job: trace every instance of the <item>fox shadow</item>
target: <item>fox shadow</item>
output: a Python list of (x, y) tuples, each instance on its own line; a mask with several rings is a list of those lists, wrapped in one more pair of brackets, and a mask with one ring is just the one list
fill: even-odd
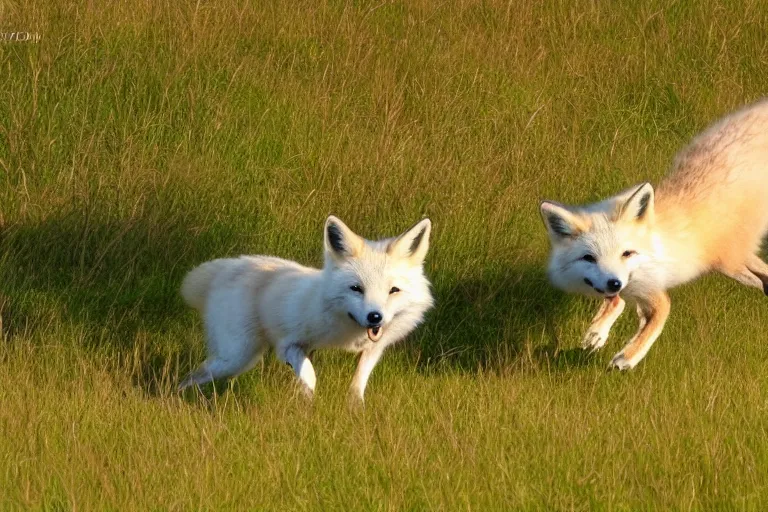
[(149, 394), (157, 394), (176, 380), (180, 362), (199, 358), (197, 345), (180, 338), (186, 332), (183, 326), (195, 316), (181, 299), (177, 290), (187, 270), (206, 260), (234, 253), (243, 243), (232, 230), (186, 212), (164, 212), (153, 210), (146, 214), (120, 218), (114, 215), (85, 215), (78, 211), (72, 211), (38, 221), (3, 227), (0, 231), (0, 277), (3, 281), (3, 292), (0, 296), (2, 342), (9, 343), (22, 336), (34, 343), (37, 331), (44, 331), (54, 322), (73, 333), (77, 344), (87, 349), (110, 354), (109, 360), (129, 369), (133, 384)]
[(550, 285), (542, 267), (534, 265), (518, 265), (499, 271), (485, 273), (474, 279), (458, 279), (443, 275), (434, 285), (436, 308), (430, 313), (422, 334), (408, 351), (420, 372), (431, 372), (445, 369), (462, 372), (487, 371), (501, 373), (531, 366), (544, 367), (557, 371), (594, 364), (594, 358), (580, 348), (573, 348), (573, 339), (562, 339), (557, 320), (573, 312), (574, 300)]

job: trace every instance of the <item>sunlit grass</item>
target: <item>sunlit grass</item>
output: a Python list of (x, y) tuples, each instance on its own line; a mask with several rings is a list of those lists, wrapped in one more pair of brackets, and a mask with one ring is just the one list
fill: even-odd
[[(759, 2), (528, 2), (388, 3), (306, 2), (69, 2), (0, 0), (0, 31), (39, 32), (39, 42), (0, 41), (0, 308), (3, 320), (0, 353), (0, 509), (513, 509), (765, 509), (768, 498), (768, 360), (765, 356), (766, 298), (717, 276), (673, 292), (673, 313), (662, 336), (639, 368), (629, 374), (605, 373), (607, 362), (636, 326), (629, 307), (603, 352), (590, 358), (575, 349), (596, 304), (553, 291), (542, 274), (548, 243), (536, 208), (541, 198), (587, 203), (642, 180), (658, 181), (678, 147), (713, 119), (766, 93), (768, 10)], [(270, 358), (217, 395), (174, 394), (178, 377), (200, 361), (203, 350), (201, 323), (176, 292), (186, 270), (212, 257), (262, 252), (320, 265), (322, 222), (331, 212), (368, 238), (393, 235), (425, 215), (435, 222), (427, 267), (439, 303), (424, 326), (386, 356), (371, 378), (365, 411), (349, 411), (344, 397), (355, 363), (347, 354), (317, 353), (318, 399), (310, 406), (296, 393), (290, 371)]]

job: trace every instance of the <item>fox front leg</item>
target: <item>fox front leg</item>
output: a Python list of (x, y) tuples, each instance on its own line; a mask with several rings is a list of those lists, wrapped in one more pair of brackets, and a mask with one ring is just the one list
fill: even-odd
[(617, 295), (613, 297), (604, 299), (603, 303), (592, 321), (581, 343), (582, 348), (596, 351), (603, 347), (607, 340), (611, 328), (623, 311), (625, 306), (625, 301)]
[(670, 311), (670, 298), (665, 292), (660, 292), (649, 298), (638, 299), (637, 310), (640, 322), (638, 331), (619, 353), (614, 356), (610, 364), (609, 369), (615, 368), (621, 370), (628, 370), (637, 365), (647, 353), (662, 331)]
[(362, 404), (364, 401), (364, 393), (371, 373), (381, 357), (385, 347), (381, 344), (375, 343), (372, 347), (362, 352), (359, 359), (358, 364), (349, 392), (349, 398), (352, 403)]

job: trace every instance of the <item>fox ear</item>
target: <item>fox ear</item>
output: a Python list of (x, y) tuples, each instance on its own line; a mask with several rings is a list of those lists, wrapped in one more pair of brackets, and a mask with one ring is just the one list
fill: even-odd
[(620, 207), (619, 216), (620, 220), (645, 222), (653, 218), (654, 210), (654, 189), (650, 183), (644, 183), (638, 187)]
[(563, 205), (549, 201), (543, 201), (540, 205), (540, 211), (545, 224), (552, 240), (555, 241), (560, 241), (564, 239), (573, 238), (579, 235), (584, 229), (583, 225), (575, 214)]
[(431, 221), (427, 218), (425, 218), (392, 241), (387, 248), (387, 253), (393, 256), (410, 259), (416, 265), (422, 264), (426, 256), (429, 246), (429, 238), (431, 230)]
[(364, 240), (357, 235), (340, 220), (336, 217), (331, 215), (326, 220), (324, 231), (324, 244), (326, 253), (331, 255), (336, 259), (341, 260), (355, 257), (359, 255), (364, 244)]

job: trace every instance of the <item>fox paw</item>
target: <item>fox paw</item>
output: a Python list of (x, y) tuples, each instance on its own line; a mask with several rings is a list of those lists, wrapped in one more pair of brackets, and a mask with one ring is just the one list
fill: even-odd
[(633, 361), (625, 357), (624, 353), (625, 352), (621, 351), (614, 356), (611, 361), (608, 368), (610, 370), (616, 369), (622, 371), (631, 370), (637, 363), (637, 361)]
[(356, 393), (349, 393), (347, 396), (347, 406), (349, 410), (354, 412), (361, 411), (365, 409), (365, 403), (363, 397)]
[(598, 331), (588, 331), (583, 338), (581, 343), (581, 347), (586, 350), (590, 350), (591, 352), (595, 352), (604, 346), (607, 340), (607, 336), (602, 333)]
[(314, 399), (314, 390), (313, 390), (301, 382), (296, 382), (296, 385), (294, 387), (294, 396), (300, 398), (308, 403), (312, 403)]

